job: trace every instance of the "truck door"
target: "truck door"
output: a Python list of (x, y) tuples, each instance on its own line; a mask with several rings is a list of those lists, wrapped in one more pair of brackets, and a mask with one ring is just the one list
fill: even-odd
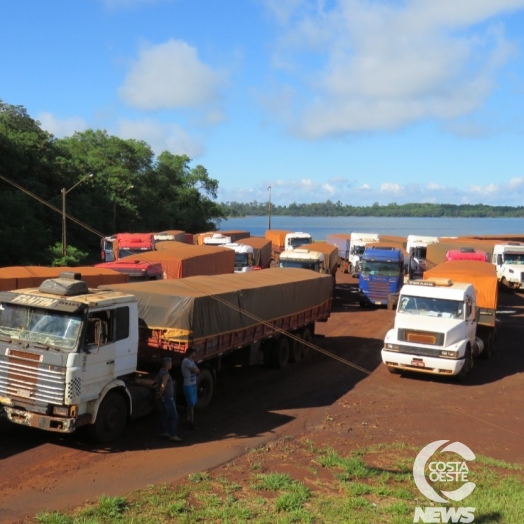
[(110, 309), (93, 311), (88, 314), (84, 340), (84, 351), (78, 355), (81, 360), (82, 401), (97, 397), (101, 389), (115, 378), (136, 371), (136, 344), (131, 343), (129, 316), (129, 306)]

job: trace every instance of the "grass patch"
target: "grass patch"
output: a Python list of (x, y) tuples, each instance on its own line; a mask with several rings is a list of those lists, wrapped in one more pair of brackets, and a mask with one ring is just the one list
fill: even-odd
[[(294, 441), (292, 455), (296, 457), (296, 451), (301, 451), (302, 462), (294, 462), (286, 452), (290, 439), (285, 437), (269, 451), (267, 447), (262, 448), (267, 455), (268, 462), (264, 461), (264, 473), (259, 472), (263, 464), (251, 460), (255, 455), (249, 454), (217, 472), (202, 472), (191, 475), (185, 481), (171, 485), (150, 486), (125, 497), (101, 497), (97, 503), (68, 513), (48, 512), (38, 514), (33, 521), (42, 524), (177, 523), (186, 524), (208, 523), (221, 524), (296, 524), (322, 523), (333, 524), (367, 524), (371, 523), (398, 524), (412, 522), (416, 506), (427, 507), (432, 504), (422, 496), (414, 484), (411, 469), (417, 450), (403, 445), (377, 445), (345, 454), (331, 447), (317, 447), (308, 440)], [(470, 479), (478, 486), (467, 499), (467, 506), (475, 507), (475, 522), (509, 524), (524, 522), (524, 486), (521, 466), (479, 456), (470, 465)], [(289, 462), (293, 464), (293, 476), (284, 468)], [(455, 489), (450, 484), (445, 489)]]

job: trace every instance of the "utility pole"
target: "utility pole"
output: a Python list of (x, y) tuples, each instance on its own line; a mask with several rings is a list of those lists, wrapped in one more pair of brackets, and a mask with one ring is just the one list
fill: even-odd
[(268, 230), (272, 229), (271, 228), (271, 192), (272, 186), (268, 186), (267, 189), (269, 191), (268, 210)]

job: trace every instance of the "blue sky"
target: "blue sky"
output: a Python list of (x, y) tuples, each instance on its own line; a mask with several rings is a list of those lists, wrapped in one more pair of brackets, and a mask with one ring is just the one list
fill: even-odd
[(190, 156), (193, 165), (202, 164), (219, 183), (218, 201), (266, 202), (270, 191), (273, 204), (336, 201), (352, 205), (425, 202), (524, 206), (524, 0), (85, 0), (81, 1), (1, 0), (2, 28), (0, 35), (0, 99), (9, 104), (21, 105), (47, 130), (60, 138), (89, 128), (102, 129), (115, 136), (145, 140), (157, 154), (164, 150)]

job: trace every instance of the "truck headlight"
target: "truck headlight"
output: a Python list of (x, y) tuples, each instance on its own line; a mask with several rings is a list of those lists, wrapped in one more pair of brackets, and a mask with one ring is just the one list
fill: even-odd
[(396, 344), (388, 343), (386, 343), (386, 349), (387, 349), (391, 351), (398, 351), (400, 350), (400, 346)]
[(53, 409), (53, 414), (57, 416), (66, 417), (70, 416), (69, 415), (69, 407), (65, 406), (54, 406)]
[(441, 357), (450, 358), (456, 359), (458, 354), (456, 351), (442, 350), (439, 353), (440, 358)]

